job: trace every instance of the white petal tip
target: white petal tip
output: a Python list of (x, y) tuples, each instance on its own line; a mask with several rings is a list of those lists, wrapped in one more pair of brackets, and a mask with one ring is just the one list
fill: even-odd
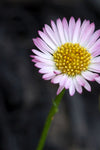
[(86, 90), (89, 92), (91, 92), (91, 88)]
[(82, 94), (82, 90), (77, 92), (80, 94)]
[(70, 96), (74, 96), (74, 93), (69, 93)]
[(33, 48), (32, 50), (33, 54), (35, 50)]
[(99, 84), (100, 84), (100, 76), (96, 78), (95, 77), (95, 81)]

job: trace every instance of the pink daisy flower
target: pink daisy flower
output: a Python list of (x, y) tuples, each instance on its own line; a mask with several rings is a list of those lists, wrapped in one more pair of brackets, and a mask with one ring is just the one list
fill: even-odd
[(71, 17), (68, 24), (66, 18), (61, 19), (57, 19), (56, 24), (52, 20), (51, 23), (51, 27), (46, 24), (42, 31), (38, 31), (39, 36), (41, 36), (34, 39), (33, 40), (33, 41), (35, 45), (39, 50), (34, 49), (31, 51), (35, 54), (30, 57), (32, 57), (32, 61), (35, 62), (35, 66), (39, 68), (39, 73), (43, 74), (42, 78), (46, 80), (51, 80), (51, 82), (55, 84), (59, 84), (59, 89), (58, 87), (57, 94), (59, 94), (65, 87), (65, 89), (69, 89), (69, 93), (71, 96), (74, 95), (75, 91), (79, 92), (77, 93), (82, 93), (82, 87), (84, 87), (87, 91), (91, 91), (91, 87), (88, 81), (95, 81), (99, 83), (100, 83), (100, 75), (99, 77), (100, 69), (100, 40), (99, 38), (100, 34), (100, 30), (98, 30), (94, 32), (95, 28), (95, 27), (94, 23), (90, 23), (90, 21), (86, 20), (83, 21), (81, 25), (81, 23), (80, 17), (75, 23), (75, 18)]

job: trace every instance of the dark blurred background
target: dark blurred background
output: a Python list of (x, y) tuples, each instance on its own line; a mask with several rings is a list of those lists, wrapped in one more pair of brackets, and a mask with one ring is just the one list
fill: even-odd
[[(41, 134), (45, 120), (52, 104), (52, 98), (54, 98), (58, 86), (52, 84), (48, 81), (42, 80), (41, 76), (38, 72), (38, 69), (34, 67), (29, 56), (32, 54), (31, 49), (34, 48), (34, 44), (32, 42), (32, 38), (37, 37), (37, 30), (41, 30), (44, 24), (46, 23), (50, 25), (50, 19), (56, 21), (57, 18), (61, 18), (66, 17), (69, 21), (69, 17), (74, 16), (76, 20), (80, 17), (83, 22), (84, 19), (88, 19), (96, 24), (96, 29), (100, 29), (100, 0), (44, 0), (0, 0), (0, 67), (0, 150), (35, 150)], [(100, 103), (99, 105), (100, 86), (96, 83), (91, 83), (92, 88), (92, 92), (90, 93), (84, 90), (82, 96), (76, 93), (72, 98), (69, 95), (67, 90), (60, 105), (59, 113), (55, 116), (51, 126), (50, 131), (47, 138), (44, 150), (100, 150)]]

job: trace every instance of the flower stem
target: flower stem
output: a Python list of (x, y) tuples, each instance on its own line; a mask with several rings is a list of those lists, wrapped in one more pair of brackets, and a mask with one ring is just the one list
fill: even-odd
[(42, 150), (44, 146), (46, 139), (50, 126), (55, 114), (58, 112), (58, 108), (61, 100), (64, 94), (65, 90), (64, 88), (61, 93), (55, 97), (54, 101), (53, 99), (53, 104), (50, 110), (47, 118), (42, 132), (39, 143), (36, 150)]

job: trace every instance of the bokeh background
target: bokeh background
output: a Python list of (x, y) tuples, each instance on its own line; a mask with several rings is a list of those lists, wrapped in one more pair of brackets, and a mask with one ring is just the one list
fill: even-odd
[[(69, 17), (74, 16), (76, 20), (80, 17), (83, 22), (84, 19), (88, 19), (96, 24), (96, 29), (100, 29), (100, 0), (34, 0), (0, 0), (0, 150), (35, 150), (41, 134), (45, 120), (52, 104), (52, 100), (55, 96), (58, 85), (52, 85), (50, 81), (46, 81), (42, 80), (41, 76), (38, 72), (38, 70), (31, 61), (30, 55), (32, 54), (31, 49), (34, 48), (34, 44), (32, 42), (32, 38), (38, 37), (37, 30), (41, 30), (44, 24), (46, 23), (50, 25), (50, 19), (56, 21), (57, 18), (61, 18), (66, 17), (69, 21)], [(45, 145), (44, 150), (100, 150), (100, 94), (100, 86), (96, 83), (90, 83), (92, 87), (92, 92), (90, 93), (84, 90), (82, 96), (76, 93), (72, 98), (69, 95), (67, 90), (60, 105), (59, 111), (54, 118)]]

